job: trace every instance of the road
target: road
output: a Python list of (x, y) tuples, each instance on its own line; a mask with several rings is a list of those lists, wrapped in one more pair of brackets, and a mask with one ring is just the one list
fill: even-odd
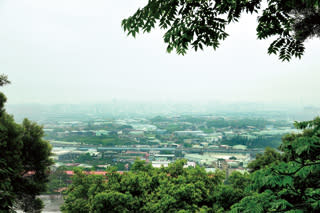
[(256, 155), (257, 153), (261, 153), (265, 150), (263, 149), (256, 149), (258, 148), (252, 149), (248, 149), (244, 150), (234, 149), (228, 148), (230, 149), (220, 148), (216, 149), (204, 148), (186, 148), (164, 147), (106, 147), (93, 145), (76, 143), (77, 142), (50, 141), (52, 142), (49, 142), (55, 147), (69, 147), (87, 149), (93, 148), (98, 150), (99, 151), (171, 151), (173, 152), (178, 151), (182, 151), (188, 153), (202, 153), (206, 152), (217, 153), (234, 153), (247, 154), (251, 154)]

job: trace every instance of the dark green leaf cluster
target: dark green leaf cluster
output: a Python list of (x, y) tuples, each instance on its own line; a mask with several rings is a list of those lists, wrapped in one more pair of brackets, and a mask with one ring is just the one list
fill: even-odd
[(251, 172), (253, 172), (261, 169), (264, 168), (272, 163), (283, 160), (282, 159), (282, 157), (280, 153), (276, 150), (269, 147), (268, 147), (264, 150), (266, 151), (262, 154), (258, 153), (256, 156), (256, 159), (248, 164), (248, 168), (249, 168)]
[(3, 107), (6, 100), (5, 96), (0, 92), (0, 177), (0, 211), (11, 211), (14, 205), (15, 205), (21, 208), (25, 211), (32, 211), (43, 207), (40, 200), (36, 199), (36, 195), (45, 190), (45, 188), (48, 176), (48, 168), (52, 163), (51, 159), (49, 159), (51, 152), (51, 147), (48, 142), (42, 139), (43, 134), (42, 127), (26, 119), (23, 121), (22, 125), (15, 123), (14, 118), (6, 113)]
[(256, 161), (249, 165), (255, 172), (251, 174), (251, 178), (252, 182), (249, 187), (256, 193), (246, 197), (232, 207), (234, 212), (249, 212), (248, 209), (256, 207), (256, 212), (268, 212), (273, 211), (277, 212), (288, 211), (313, 212), (319, 212), (320, 208), (320, 159), (319, 154), (320, 150), (320, 118), (318, 117), (311, 121), (301, 122), (296, 122), (295, 126), (303, 131), (301, 134), (291, 134), (284, 137), (280, 149), (282, 152), (281, 156), (276, 152), (268, 149), (263, 156), (259, 156)]
[(9, 81), (7, 76), (3, 74), (1, 74), (0, 77), (0, 86), (3, 86), (7, 84), (10, 84), (10, 81)]
[(138, 10), (130, 17), (122, 21), (122, 25), (125, 31), (134, 37), (140, 32), (150, 32), (157, 24), (162, 29), (166, 30), (164, 37), (164, 41), (168, 44), (167, 51), (171, 52), (174, 48), (178, 54), (184, 55), (190, 46), (196, 50), (201, 49), (205, 46), (209, 46), (215, 49), (219, 47), (221, 41), (226, 39), (228, 34), (225, 30), (226, 26), (232, 22), (237, 22), (242, 13), (258, 13), (260, 10), (262, 15), (258, 19), (257, 35), (259, 39), (265, 39), (271, 36), (278, 36), (268, 49), (268, 54), (278, 54), (280, 59), (289, 61), (293, 56), (299, 58), (303, 55), (304, 49), (303, 41), (309, 37), (320, 35), (320, 25), (319, 0), (267, 0), (267, 8), (261, 9), (261, 0), (157, 0), (149, 0), (146, 6)]
[(179, 160), (171, 164), (166, 168), (154, 168), (149, 164), (144, 161), (137, 160), (133, 165), (130, 171), (123, 174), (110, 170), (105, 177), (100, 176), (87, 176), (80, 171), (76, 171), (76, 175), (73, 179), (73, 182), (69, 189), (65, 198), (65, 202), (61, 209), (64, 212), (200, 212), (223, 212), (229, 209), (232, 205), (240, 200), (246, 195), (244, 192), (244, 186), (248, 181), (248, 175), (236, 174), (231, 178), (228, 185), (224, 185), (223, 181), (225, 177), (223, 171), (218, 171), (214, 173), (207, 173), (204, 169), (199, 167), (193, 168), (184, 168), (186, 160)]

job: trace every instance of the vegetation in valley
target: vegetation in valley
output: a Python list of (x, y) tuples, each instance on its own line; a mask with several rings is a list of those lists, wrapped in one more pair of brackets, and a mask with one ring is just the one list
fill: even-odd
[(248, 147), (249, 148), (262, 148), (269, 147), (278, 148), (281, 143), (281, 141), (282, 135), (276, 135), (272, 136), (260, 136), (253, 139), (250, 139), (246, 137), (236, 136), (229, 139), (223, 140), (223, 142), (221, 143), (232, 146), (239, 145), (244, 145)]
[(48, 185), (46, 193), (49, 194), (61, 193), (63, 188), (68, 186), (71, 182), (71, 178), (64, 172), (70, 168), (63, 166), (62, 167), (58, 167), (55, 171), (52, 171), (49, 177)]

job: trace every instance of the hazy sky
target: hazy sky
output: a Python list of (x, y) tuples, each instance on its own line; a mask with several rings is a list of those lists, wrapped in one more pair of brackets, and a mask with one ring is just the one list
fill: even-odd
[(252, 102), (320, 105), (320, 39), (309, 40), (306, 44), (306, 52), (301, 60), (294, 59), (289, 63), (281, 63), (276, 56), (267, 56), (267, 48), (270, 41), (256, 41), (256, 17), (246, 16), (238, 23), (227, 28), (230, 35), (216, 52), (208, 48), (202, 52), (189, 51), (186, 56), (179, 56), (174, 53), (168, 54), (162, 38), (163, 32), (156, 30), (149, 34), (141, 34), (135, 39), (126, 36), (121, 27), (121, 20), (131, 14), (146, 1), (136, 0), (0, 0), (0, 72), (8, 75), (12, 83), (3, 89), (8, 98), (8, 103), (91, 103), (108, 101), (114, 99), (120, 100), (169, 101), (197, 101), (216, 100), (230, 102)]

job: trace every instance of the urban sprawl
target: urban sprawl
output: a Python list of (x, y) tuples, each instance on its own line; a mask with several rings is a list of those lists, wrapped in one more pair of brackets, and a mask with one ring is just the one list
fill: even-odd
[[(291, 121), (256, 118), (236, 118), (224, 116), (178, 116), (172, 117), (158, 116), (153, 118), (107, 119), (96, 119), (88, 121), (52, 121), (44, 123), (44, 131), (47, 139), (52, 144), (55, 164), (51, 171), (61, 171), (66, 176), (72, 176), (75, 168), (80, 167), (86, 171), (95, 174), (104, 174), (108, 167), (113, 167), (120, 172), (127, 172), (135, 160), (139, 159), (151, 163), (153, 167), (166, 167), (172, 162), (182, 158), (187, 160), (186, 167), (200, 165), (208, 171), (219, 169), (225, 170), (227, 175), (236, 170), (242, 172), (247, 171), (247, 164), (254, 159), (256, 154), (262, 152), (267, 147), (277, 147), (281, 142), (282, 136), (288, 133), (296, 132)], [(64, 189), (65, 184), (61, 182), (50, 187), (53, 193)]]

